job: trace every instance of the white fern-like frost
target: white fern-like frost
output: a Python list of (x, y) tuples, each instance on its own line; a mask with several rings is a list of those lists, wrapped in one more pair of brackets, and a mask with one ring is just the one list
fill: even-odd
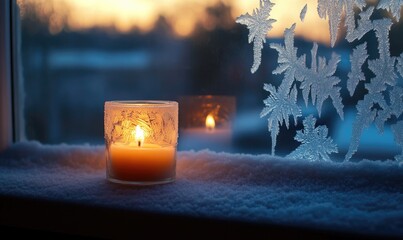
[(301, 11), (300, 14), (300, 20), (303, 22), (305, 18), (305, 16), (307, 12), (307, 4), (305, 4), (305, 5)]
[(394, 134), (395, 141), (400, 145), (401, 151), (400, 155), (395, 156), (396, 161), (399, 161), (402, 165), (403, 163), (403, 120), (399, 121), (395, 124), (391, 126), (392, 130)]
[(372, 22), (375, 35), (378, 41), (379, 58), (371, 60), (368, 60), (368, 68), (374, 73), (375, 77), (371, 79), (369, 83), (365, 84), (365, 87), (368, 91), (363, 100), (359, 101), (356, 107), (358, 111), (356, 119), (353, 125), (353, 132), (348, 151), (344, 160), (349, 160), (358, 149), (360, 137), (364, 129), (369, 127), (373, 122), (382, 133), (385, 122), (393, 115), (397, 118), (402, 114), (403, 94), (401, 87), (396, 86), (397, 76), (395, 72), (395, 68), (396, 58), (390, 56), (389, 45), (389, 31), (392, 24), (391, 20), (384, 18), (385, 19), (375, 20)]
[(337, 65), (340, 61), (340, 56), (332, 53), (332, 56), (328, 63), (326, 62), (326, 58), (321, 57), (317, 57), (317, 52), (318, 46), (315, 42), (311, 51), (312, 57), (311, 69), (306, 68), (303, 72), (304, 72), (303, 80), (301, 84), (302, 93), (306, 104), (308, 104), (308, 98), (310, 94), (312, 100), (312, 104), (316, 107), (320, 117), (323, 103), (327, 98), (331, 98), (333, 105), (342, 119), (344, 118), (342, 99), (340, 95), (340, 87), (336, 85), (341, 81), (339, 78), (334, 76), (337, 68)]
[(353, 130), (351, 139), (349, 149), (345, 157), (346, 161), (350, 159), (357, 150), (359, 145), (359, 141), (361, 136), (364, 129), (369, 127), (375, 119), (377, 112), (372, 109), (374, 104), (378, 104), (385, 105), (383, 97), (381, 93), (376, 93), (372, 94), (365, 95), (363, 100), (359, 100), (356, 107), (358, 111), (355, 121), (353, 125)]
[(301, 82), (304, 78), (303, 74), (305, 65), (305, 54), (300, 57), (297, 56), (297, 49), (294, 45), (294, 32), (296, 24), (295, 23), (289, 28), (285, 29), (284, 34), (284, 45), (275, 43), (270, 44), (270, 48), (275, 49), (278, 53), (278, 64), (277, 68), (273, 72), (273, 74), (280, 74), (284, 73), (285, 77), (281, 83), (290, 89), (295, 78), (296, 79)]
[(269, 92), (269, 97), (263, 101), (265, 106), (261, 112), (260, 117), (268, 117), (268, 129), (271, 133), (272, 145), (272, 149), (271, 154), (274, 155), (275, 153), (276, 139), (279, 132), (280, 127), (284, 122), (287, 128), (289, 127), (289, 117), (292, 116), (294, 117), (294, 124), (298, 123), (297, 122), (297, 117), (301, 116), (301, 110), (297, 104), (297, 90), (295, 86), (290, 92), (288, 88), (286, 88), (281, 84), (277, 91), (273, 85), (269, 84), (264, 84), (264, 90)]
[[(368, 32), (372, 30), (371, 22), (370, 18), (374, 10), (374, 7), (368, 7), (368, 9), (360, 13), (357, 22), (358, 27), (356, 27), (356, 22), (354, 8), (355, 6), (361, 10), (366, 6), (366, 0), (318, 0), (318, 13), (321, 18), (327, 18), (328, 16), (331, 38), (331, 46), (333, 47), (337, 39), (337, 34), (342, 20), (343, 12), (345, 16), (345, 25), (347, 28), (347, 32), (346, 39), (350, 42), (361, 38)], [(375, 8), (380, 9), (384, 9), (390, 12), (392, 17), (398, 21), (400, 20), (400, 11), (403, 4), (403, 0), (380, 0)]]
[(294, 159), (305, 159), (309, 161), (331, 161), (329, 155), (330, 153), (338, 153), (337, 146), (329, 136), (328, 138), (328, 128), (323, 125), (316, 127), (315, 128), (316, 120), (311, 114), (303, 120), (304, 129), (298, 131), (294, 139), (302, 143), (300, 146), (287, 156), (288, 157)]
[(301, 111), (297, 104), (297, 94), (296, 81), (301, 82), (300, 87), (305, 100), (308, 101), (309, 94), (320, 115), (323, 102), (330, 97), (334, 106), (342, 119), (343, 117), (343, 106), (340, 95), (340, 89), (337, 85), (341, 80), (334, 76), (340, 57), (334, 54), (327, 64), (326, 58), (316, 57), (318, 45), (314, 44), (312, 51), (312, 64), (311, 68), (306, 68), (306, 55), (297, 56), (297, 49), (294, 45), (294, 31), (296, 26), (295, 22), (291, 27), (286, 29), (284, 33), (284, 45), (275, 43), (270, 44), (270, 47), (274, 49), (278, 52), (278, 65), (272, 74), (283, 74), (284, 77), (278, 89), (271, 85), (265, 85), (264, 89), (270, 93), (269, 98), (264, 101), (266, 106), (262, 112), (261, 117), (268, 116), (268, 125), (272, 140), (272, 155), (275, 152), (276, 138), (279, 132), (279, 127), (284, 120), (288, 128), (288, 117), (293, 116), (296, 123), (297, 117), (301, 116)]
[(361, 9), (365, 6), (365, 1), (359, 0), (318, 0), (318, 13), (321, 18), (329, 18), (329, 25), (331, 37), (331, 46), (333, 47), (337, 39), (337, 35), (339, 28), (339, 26), (342, 20), (343, 13), (345, 13), (345, 25), (347, 28), (347, 36), (352, 33), (355, 28), (354, 7), (355, 6)]
[(387, 85), (392, 86), (396, 85), (396, 75), (394, 69), (396, 58), (394, 57), (390, 57), (389, 44), (389, 31), (392, 24), (391, 20), (387, 19), (382, 19), (373, 21), (374, 28), (375, 34), (378, 40), (378, 44), (379, 58), (374, 60), (368, 60), (368, 67), (376, 76), (372, 79), (371, 79), (370, 83), (366, 84), (366, 88), (370, 92), (368, 93), (381, 92), (386, 90)]
[(261, 63), (261, 52), (263, 48), (263, 45), (266, 41), (266, 33), (272, 29), (272, 24), (277, 21), (273, 19), (267, 19), (270, 17), (270, 13), (274, 4), (269, 0), (260, 0), (260, 8), (254, 9), (252, 15), (248, 13), (242, 15), (237, 18), (236, 22), (241, 24), (246, 25), (249, 30), (248, 42), (251, 43), (252, 41), (254, 45), (253, 47), (254, 57), (253, 64), (251, 70), (253, 74), (259, 67)]
[(375, 119), (375, 124), (380, 132), (383, 133), (384, 129), (384, 125), (385, 123), (390, 117), (395, 116), (398, 118), (403, 112), (403, 88), (398, 86), (394, 86), (390, 91), (387, 91), (389, 100), (389, 104), (385, 101), (381, 107), (383, 108), (379, 110), (378, 109), (377, 115)]
[(362, 67), (368, 57), (368, 54), (366, 49), (367, 45), (365, 41), (364, 43), (357, 46), (353, 51), (352, 55), (350, 55), (351, 69), (352, 70), (348, 73), (347, 88), (350, 94), (352, 97), (359, 82), (360, 81), (365, 81), (365, 76), (363, 72), (362, 71)]
[(383, 9), (388, 10), (397, 21), (401, 20), (400, 19), (400, 12), (401, 8), (403, 5), (403, 0), (380, 0), (377, 6), (378, 9)]
[(331, 44), (333, 47), (335, 43), (337, 38), (337, 33), (339, 28), (339, 24), (341, 20), (341, 18), (343, 7), (342, 1), (336, 0), (318, 0), (318, 13), (321, 18), (324, 18), (328, 17), (329, 19), (329, 25), (331, 37)]
[(371, 20), (370, 19), (373, 13), (374, 9), (374, 7), (369, 7), (369, 8), (359, 14), (359, 17), (357, 21), (357, 27), (354, 22), (353, 20), (351, 24), (350, 22), (351, 27), (349, 28), (348, 29), (347, 35), (346, 37), (347, 41), (352, 42), (355, 40), (360, 40), (365, 34), (369, 32), (373, 29), (373, 25)]
[(397, 72), (399, 72), (401, 77), (403, 78), (403, 53), (398, 57), (397, 61), (397, 65), (396, 66)]
[[(349, 148), (344, 160), (350, 160), (358, 149), (360, 140), (363, 130), (374, 124), (382, 134), (385, 125), (389, 120), (393, 122), (392, 129), (396, 141), (402, 148), (402, 153), (395, 158), (403, 163), (403, 122), (401, 118), (403, 114), (403, 84), (396, 81), (403, 79), (403, 52), (398, 58), (390, 55), (389, 32), (393, 23), (390, 18), (399, 21), (403, 0), (379, 0), (378, 4), (369, 7), (366, 0), (318, 0), (318, 13), (321, 18), (328, 18), (331, 38), (331, 47), (335, 45), (340, 25), (343, 21), (347, 29), (346, 40), (351, 43), (360, 40), (368, 33), (374, 31), (377, 40), (379, 57), (371, 59), (367, 50), (367, 42), (362, 43), (355, 48), (350, 56), (351, 70), (348, 74), (347, 89), (352, 97), (360, 81), (365, 81), (365, 87), (367, 94), (356, 105), (357, 115), (355, 120)], [(270, 84), (265, 84), (263, 89), (269, 92), (268, 98), (264, 100), (264, 108), (259, 116), (268, 118), (268, 129), (271, 134), (272, 144), (272, 155), (275, 153), (276, 141), (280, 128), (284, 124), (289, 128), (289, 118), (293, 117), (295, 125), (298, 117), (302, 116), (301, 109), (296, 102), (299, 89), (307, 106), (310, 100), (316, 108), (320, 117), (323, 103), (329, 98), (340, 117), (343, 119), (343, 105), (340, 93), (340, 79), (334, 75), (341, 57), (333, 53), (330, 59), (318, 56), (318, 46), (315, 42), (311, 51), (311, 66), (307, 67), (305, 54), (298, 56), (297, 49), (294, 45), (294, 34), (296, 23), (284, 31), (284, 44), (271, 43), (270, 47), (278, 52), (278, 65), (272, 74), (283, 74), (283, 80), (278, 88)], [(304, 130), (298, 131), (295, 139), (302, 144), (287, 157), (307, 159), (312, 161), (325, 160), (330, 160), (329, 154), (337, 152), (337, 147), (328, 136), (328, 130), (326, 126), (315, 127), (316, 119), (311, 115), (303, 120)], [(249, 43), (254, 42), (254, 61), (251, 71), (255, 73), (261, 62), (261, 53), (267, 34), (275, 20), (269, 18), (273, 4), (268, 0), (260, 0), (260, 8), (254, 10), (252, 15), (246, 14), (239, 17), (236, 22), (246, 25), (249, 30)], [(390, 17), (372, 20), (373, 14), (380, 9), (384, 9), (390, 13)], [(363, 69), (367, 62), (373, 77), (366, 79)], [(300, 12), (300, 18), (303, 22), (307, 11), (306, 4)], [(358, 17), (354, 16), (358, 8), (359, 12)]]

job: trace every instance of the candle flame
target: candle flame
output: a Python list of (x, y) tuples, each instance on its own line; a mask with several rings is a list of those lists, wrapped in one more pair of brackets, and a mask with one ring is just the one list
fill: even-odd
[(215, 127), (215, 122), (214, 118), (210, 113), (206, 118), (205, 124), (207, 129), (209, 130), (213, 130)]
[(144, 135), (144, 131), (138, 124), (133, 132), (135, 141), (137, 143), (138, 147), (141, 147), (143, 145), (145, 137), (144, 138), (145, 133)]

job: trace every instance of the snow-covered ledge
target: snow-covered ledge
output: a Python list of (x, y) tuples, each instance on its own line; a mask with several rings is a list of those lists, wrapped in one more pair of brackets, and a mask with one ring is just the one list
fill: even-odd
[[(403, 168), (394, 161), (386, 162), (362, 161), (358, 163), (310, 162), (277, 158), (267, 155), (255, 155), (216, 153), (208, 151), (192, 152), (178, 152), (177, 179), (175, 183), (150, 187), (128, 187), (107, 182), (105, 176), (104, 147), (60, 145), (56, 146), (43, 145), (37, 142), (25, 142), (16, 144), (0, 154), (0, 195), (2, 199), (17, 198), (60, 203), (64, 207), (75, 205), (117, 210), (128, 213), (151, 213), (169, 216), (179, 216), (197, 219), (219, 219), (231, 222), (242, 222), (265, 228), (272, 225), (358, 234), (403, 237), (403, 194), (402, 190)], [(20, 207), (11, 207), (7, 201), (0, 201), (2, 212), (2, 223), (16, 219), (21, 222), (27, 219), (41, 219), (41, 216), (14, 216), (13, 212)], [(79, 209), (70, 214), (69, 227), (74, 229), (74, 218), (81, 218)], [(52, 204), (46, 204), (41, 211), (47, 216), (52, 212)], [(113, 226), (119, 226), (119, 219), (108, 219), (106, 215), (105, 220)], [(65, 216), (60, 216), (64, 220), (51, 219), (53, 225), (59, 222), (66, 222)], [(97, 222), (102, 217), (96, 216), (92, 221)], [(229, 228), (225, 231), (236, 231), (236, 228)], [(136, 227), (126, 222), (135, 231)], [(181, 231), (181, 226), (177, 226), (176, 231)], [(99, 232), (106, 231), (100, 227)]]

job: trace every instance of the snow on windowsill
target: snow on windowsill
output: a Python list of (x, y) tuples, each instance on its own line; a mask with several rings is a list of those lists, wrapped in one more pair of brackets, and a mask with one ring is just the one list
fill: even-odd
[(175, 183), (150, 187), (125, 187), (107, 182), (105, 176), (104, 147), (60, 145), (56, 146), (43, 145), (37, 142), (25, 142), (16, 144), (0, 154), (0, 195), (19, 196), (111, 207), (173, 214), (226, 219), (235, 219), (253, 222), (293, 225), (345, 231), (403, 236), (403, 167), (392, 161), (386, 162), (362, 161), (358, 163), (308, 162), (278, 158), (267, 155), (256, 155), (217, 153), (206, 150), (197, 152), (189, 151), (178, 153), (177, 172), (177, 179)]

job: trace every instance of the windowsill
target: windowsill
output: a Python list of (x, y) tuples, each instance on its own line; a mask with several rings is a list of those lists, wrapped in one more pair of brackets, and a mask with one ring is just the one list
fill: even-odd
[(402, 167), (394, 162), (375, 162), (363, 161), (359, 163), (314, 163), (276, 158), (265, 155), (257, 156), (208, 152), (178, 152), (177, 181), (171, 184), (149, 187), (130, 187), (108, 183), (105, 178), (104, 147), (74, 146), (48, 146), (33, 142), (16, 144), (0, 155), (0, 207), (1, 225), (29, 228), (81, 235), (119, 237), (127, 236), (172, 234), (185, 236), (189, 234), (210, 234), (218, 231), (218, 235), (237, 236), (244, 234), (286, 236), (341, 236), (345, 234), (356, 237), (381, 236), (403, 236), (402, 215), (403, 217), (401, 186), (403, 175)]

